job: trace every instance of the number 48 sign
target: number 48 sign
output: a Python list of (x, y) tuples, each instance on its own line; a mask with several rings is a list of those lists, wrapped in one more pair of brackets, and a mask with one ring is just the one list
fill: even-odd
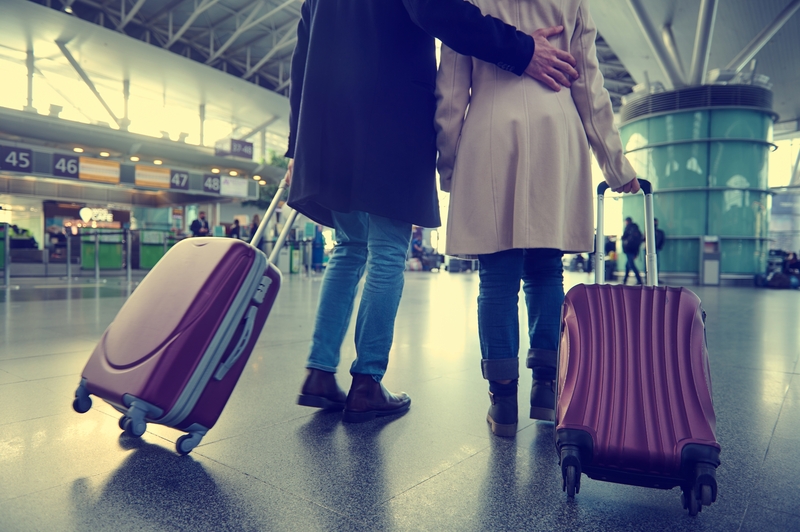
[(32, 150), (28, 149), (4, 146), (0, 146), (0, 170), (19, 172), (30, 172), (32, 169)]
[(218, 194), (220, 193), (220, 188), (221, 184), (219, 175), (209, 174), (205, 174), (203, 180), (203, 188), (204, 192)]

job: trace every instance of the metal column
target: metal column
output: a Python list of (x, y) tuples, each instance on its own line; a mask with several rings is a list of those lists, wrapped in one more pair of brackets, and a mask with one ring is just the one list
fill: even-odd
[(628, 0), (629, 5), (644, 35), (648, 42), (661, 69), (674, 88), (682, 88), (685, 84), (683, 75), (675, 64), (665, 46), (659, 38), (659, 34), (642, 5), (640, 0)]
[(126, 279), (129, 286), (132, 281), (132, 235), (130, 229), (125, 229), (126, 247)]
[(66, 271), (68, 281), (72, 281), (72, 243), (72, 236), (71, 231), (67, 231), (66, 234), (67, 262)]
[(701, 0), (699, 15), (691, 64), (688, 82), (692, 86), (701, 85), (705, 83), (709, 57), (711, 41), (713, 35), (718, 2), (715, 0)]

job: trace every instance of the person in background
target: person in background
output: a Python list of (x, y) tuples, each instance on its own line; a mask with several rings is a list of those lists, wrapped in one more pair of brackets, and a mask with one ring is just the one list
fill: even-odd
[(228, 236), (236, 239), (240, 239), (241, 227), (238, 219), (234, 219), (233, 224), (229, 227), (228, 232)]
[(623, 285), (627, 284), (627, 279), (630, 272), (633, 271), (638, 285), (643, 285), (640, 273), (635, 263), (635, 261), (638, 256), (643, 240), (643, 235), (637, 224), (635, 224), (630, 216), (625, 219), (625, 228), (622, 237), (622, 245), (626, 258), (625, 275), (623, 279)]
[(258, 228), (260, 224), (260, 218), (258, 214), (254, 214), (250, 225), (248, 231), (249, 231), (248, 236), (252, 244), (252, 239), (256, 233)]
[(413, 232), (411, 243), (411, 257), (419, 259), (420, 261), (423, 259), (425, 252), (423, 245), (423, 231), (421, 227), (417, 227)]
[[(395, 320), (401, 297), (412, 224), (438, 228), (440, 218), (435, 178), (436, 142), (434, 127), (436, 63), (435, 37), (458, 51), (491, 63), (512, 76), (530, 75), (557, 91), (578, 77), (573, 57), (550, 44), (564, 28), (530, 28), (533, 37), (495, 18), (485, 15), (474, 4), (460, 0), (306, 0), (302, 5), (291, 69), (289, 163), (286, 179), (292, 183), (287, 204), (318, 223), (335, 228), (337, 240), (323, 279), (307, 368), (298, 403), (305, 406), (343, 410), (344, 422), (358, 422), (406, 412), (412, 402), (406, 393), (391, 394), (382, 384), (392, 346)], [(350, 369), (353, 378), (349, 394), (340, 389), (335, 379), (342, 344), (354, 309), (359, 282), (366, 270), (366, 279), (360, 298), (355, 332), (356, 358)], [(542, 125), (539, 137), (553, 133)]]
[(197, 219), (192, 222), (190, 226), (190, 231), (194, 237), (202, 237), (209, 236), (209, 225), (206, 219), (206, 214), (204, 211), (200, 211)]
[(528, 312), (529, 351), (527, 361), (534, 375), (530, 399), (530, 417), (553, 421), (555, 399), (554, 386), (561, 308), (564, 298), (562, 254), (592, 251), (594, 238), (592, 214), (593, 196), (590, 146), (612, 190), (636, 193), (639, 189), (635, 171), (625, 157), (608, 92), (604, 88), (595, 48), (596, 29), (584, 0), (472, 0), (484, 13), (514, 23), (523, 31), (556, 24), (563, 25), (563, 33), (552, 40), (574, 56), (581, 68), (579, 79), (573, 82), (569, 91), (553, 92), (536, 81), (511, 75), (499, 67), (460, 55), (444, 43), (437, 83), (438, 110), (436, 115), (441, 189), (451, 193), (446, 242), (447, 255), (479, 255), (478, 323), (482, 374), (489, 383), (490, 407), (486, 418), (495, 436), (514, 437), (518, 426), (519, 326), (519, 290), (522, 283)]
[(658, 257), (665, 244), (665, 232), (661, 229), (659, 229), (658, 218), (654, 219), (655, 235), (656, 253)]

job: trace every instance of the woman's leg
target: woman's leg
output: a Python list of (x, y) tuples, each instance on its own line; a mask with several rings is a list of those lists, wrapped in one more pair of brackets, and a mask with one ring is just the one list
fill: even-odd
[(528, 325), (530, 344), (527, 365), (533, 371), (533, 383), (531, 395), (531, 417), (535, 419), (553, 420), (555, 399), (554, 390), (556, 359), (559, 337), (561, 308), (564, 301), (562, 251), (555, 249), (529, 249), (524, 252), (523, 285), (528, 313)]
[(513, 249), (497, 253), (480, 256), (480, 284), (478, 302), (478, 319), (479, 335), (482, 358), (482, 374), (489, 382), (491, 405), (487, 418), (494, 434), (509, 437), (516, 435), (517, 421), (517, 399), (519, 335), (518, 305), (520, 281), (522, 273), (522, 250)]

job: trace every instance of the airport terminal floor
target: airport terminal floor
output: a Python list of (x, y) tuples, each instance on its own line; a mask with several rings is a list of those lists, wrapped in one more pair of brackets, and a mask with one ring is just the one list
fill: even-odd
[[(122, 435), (117, 425), (118, 413), (98, 399), (84, 416), (72, 411), (73, 394), (81, 371), (98, 338), (124, 302), (129, 289), (115, 281), (97, 284), (18, 280), (19, 289), (0, 291), (0, 531), (354, 530), (629, 530), (800, 530), (800, 459), (800, 380), (798, 376), (800, 293), (741, 287), (694, 287), (706, 310), (718, 438), (722, 447), (718, 500), (693, 518), (681, 508), (679, 488), (667, 491), (604, 483), (583, 477), (580, 493), (570, 502), (562, 491), (551, 423), (527, 419), (526, 400), (532, 378), (525, 371), (520, 381), (520, 425), (515, 439), (493, 437), (485, 420), (488, 403), (486, 382), (481, 378), (476, 320), (477, 274), (409, 273), (396, 325), (394, 345), (385, 382), (390, 390), (408, 392), (414, 402), (407, 415), (351, 425), (341, 423), (341, 413), (318, 412), (295, 404), (302, 380), (321, 278), (288, 275), (257, 347), (220, 420), (191, 454), (179, 457), (173, 446), (179, 432), (151, 424), (141, 440)], [(354, 355), (351, 330), (343, 348), (339, 379), (343, 388), (349, 386), (348, 366)], [(566, 287), (589, 280), (585, 273), (566, 273)]]

